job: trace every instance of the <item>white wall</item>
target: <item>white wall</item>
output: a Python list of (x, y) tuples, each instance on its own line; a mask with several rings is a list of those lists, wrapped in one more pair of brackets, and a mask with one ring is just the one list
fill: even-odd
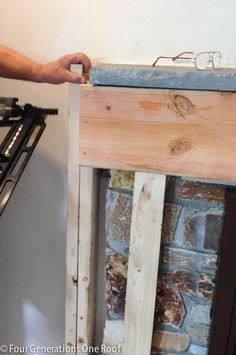
[(79, 1), (78, 7), (81, 17), (79, 17), (80, 27), (78, 25), (78, 32), (82, 30), (81, 49), (88, 51), (91, 56), (99, 61), (122, 63), (128, 63), (151, 64), (158, 55), (175, 55), (185, 50), (197, 52), (205, 50), (221, 50), (223, 58), (223, 64), (229, 66), (235, 66), (236, 60), (235, 27), (234, 15), (236, 10), (236, 2), (232, 0), (223, 1), (219, 0), (146, 0), (121, 0), (117, 1), (101, 0), (97, 1), (91, 0)]
[[(47, 130), (0, 221), (0, 343), (10, 343), (25, 344), (36, 343), (44, 345), (64, 343), (64, 297), (65, 263), (66, 195), (67, 118), (68, 104), (68, 84), (57, 86), (27, 83), (0, 79), (0, 96), (19, 96), (21, 103), (27, 102), (48, 107), (58, 107), (61, 114), (57, 117), (49, 117)], [(236, 4), (235, 0), (180, 0), (112, 0), (42, 0), (38, 1), (26, 0), (0, 1), (0, 42), (43, 62), (49, 61), (67, 52), (80, 51), (87, 52), (93, 59), (106, 62), (151, 64), (158, 55), (174, 55), (184, 50), (191, 50), (198, 52), (204, 50), (221, 50), (224, 64), (228, 66), (236, 66), (235, 18)]]

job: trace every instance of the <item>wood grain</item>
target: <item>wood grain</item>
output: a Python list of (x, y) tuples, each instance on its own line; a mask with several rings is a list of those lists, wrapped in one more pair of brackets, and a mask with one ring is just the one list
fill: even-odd
[(144, 89), (105, 87), (93, 87), (85, 84), (81, 89), (80, 130), (80, 164), (86, 166), (153, 172), (159, 172), (171, 175), (187, 176), (232, 181), (236, 181), (236, 161), (234, 157), (236, 149), (236, 93), (174, 90)]
[(153, 326), (156, 293), (157, 275), (158, 271), (162, 221), (166, 178), (165, 175), (142, 173), (135, 173), (135, 180), (132, 215), (128, 271), (126, 300), (124, 338), (123, 355), (150, 355)]
[(82, 350), (76, 353), (88, 355), (89, 353), (82, 349), (83, 345), (94, 346), (95, 324), (95, 307), (96, 279), (96, 261), (97, 257), (96, 253), (97, 245), (97, 230), (98, 182), (98, 178), (96, 169), (82, 167), (80, 170), (80, 204), (79, 227), (79, 242), (78, 265), (78, 290), (77, 335), (77, 345)]
[[(76, 145), (79, 145), (79, 122), (78, 118), (79, 106), (79, 86), (75, 84), (70, 84), (70, 100), (69, 105), (70, 109), (69, 120), (69, 136), (68, 159), (68, 182), (67, 197), (68, 201), (67, 212), (67, 229), (66, 252), (66, 289), (65, 312), (65, 339), (66, 345), (76, 347), (77, 331), (77, 288), (78, 272), (77, 268), (78, 250), (78, 238), (79, 222), (78, 218), (79, 214), (79, 153)], [(71, 354), (75, 354), (75, 352), (71, 352)]]

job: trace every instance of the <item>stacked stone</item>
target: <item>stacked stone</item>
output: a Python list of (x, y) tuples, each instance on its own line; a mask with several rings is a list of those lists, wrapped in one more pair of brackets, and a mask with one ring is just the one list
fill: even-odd
[[(167, 182), (163, 224), (161, 253), (158, 280), (152, 348), (152, 355), (173, 354), (195, 354), (202, 355), (207, 354), (207, 350), (209, 331), (211, 321), (210, 317), (215, 287), (215, 279), (217, 268), (217, 257), (222, 227), (224, 208), (224, 186), (199, 182), (174, 177), (170, 177)], [(106, 262), (106, 295), (108, 318), (106, 325), (104, 343), (113, 343), (111, 337), (117, 340), (115, 344), (122, 343), (128, 261), (129, 240), (132, 209), (133, 174), (129, 172), (112, 171), (106, 202), (106, 235), (107, 239)]]

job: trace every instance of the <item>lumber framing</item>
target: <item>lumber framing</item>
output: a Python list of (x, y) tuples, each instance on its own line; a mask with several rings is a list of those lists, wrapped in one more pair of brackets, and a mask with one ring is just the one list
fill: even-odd
[(148, 173), (135, 173), (135, 179), (132, 216), (131, 229), (127, 284), (125, 316), (124, 336), (123, 355), (144, 354), (150, 354), (152, 338), (156, 293), (161, 237), (161, 228), (162, 222), (166, 179), (165, 175), (152, 174)]
[(84, 350), (82, 346), (85, 345), (89, 347), (95, 346), (94, 342), (95, 332), (96, 294), (95, 296), (96, 284), (96, 261), (97, 257), (96, 253), (97, 245), (97, 236), (98, 232), (97, 223), (98, 203), (97, 199), (98, 195), (98, 173), (97, 169), (82, 167), (80, 169), (80, 203), (79, 226), (79, 240), (78, 263), (78, 286), (77, 309), (77, 342), (78, 350), (77, 354), (83, 354), (88, 355), (89, 353)]
[(235, 158), (236, 144), (236, 94), (229, 92), (218, 92), (179, 90), (149, 89), (114, 87), (96, 87), (89, 85), (78, 86), (71, 84), (70, 90), (69, 147), (68, 186), (67, 264), (66, 301), (66, 344), (72, 346), (93, 345), (95, 321), (95, 279), (97, 242), (97, 172), (98, 168), (129, 170), (135, 171), (135, 181), (129, 261), (124, 334), (123, 355), (150, 355), (160, 244), (166, 175), (189, 176), (200, 178), (229, 181), (236, 181), (236, 162)]
[(161, 173), (169, 175), (184, 176), (231, 181), (236, 181), (236, 163), (235, 159), (236, 143), (236, 106), (235, 93), (181, 90), (169, 90), (134, 88), (106, 87), (95, 87), (86, 85), (81, 88), (80, 131), (80, 164), (86, 166)]
[[(69, 123), (69, 137), (70, 141), (68, 149), (68, 178), (67, 201), (67, 229), (66, 252), (66, 289), (65, 312), (65, 344), (70, 347), (76, 347), (77, 341), (77, 293), (78, 271), (77, 267), (78, 259), (78, 238), (79, 222), (78, 218), (79, 214), (79, 178), (80, 174), (78, 160), (79, 162), (79, 151), (76, 145), (71, 142), (79, 142), (79, 122), (78, 118), (79, 106), (79, 89), (78, 85), (70, 84), (70, 95), (69, 108), (70, 112)], [(75, 352), (71, 352), (71, 354), (75, 354)]]

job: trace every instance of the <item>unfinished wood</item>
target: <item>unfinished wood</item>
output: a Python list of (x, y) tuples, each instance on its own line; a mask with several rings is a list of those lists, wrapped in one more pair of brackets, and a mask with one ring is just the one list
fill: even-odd
[(124, 338), (123, 355), (150, 355), (153, 326), (156, 292), (157, 277), (158, 271), (161, 234), (161, 229), (163, 213), (166, 175), (142, 173), (135, 173), (135, 180), (131, 229), (130, 245), (128, 267), (127, 289), (126, 298)]
[[(78, 244), (78, 237), (79, 223), (78, 219), (79, 211), (79, 153), (77, 147), (79, 143), (79, 121), (78, 117), (79, 109), (79, 86), (76, 84), (70, 84), (69, 93), (70, 91), (69, 106), (69, 133), (68, 156), (68, 173), (67, 206), (67, 229), (66, 252), (66, 289), (65, 312), (65, 341), (66, 345), (76, 347), (77, 329), (77, 272)], [(81, 66), (73, 65), (73, 71), (81, 72)], [(71, 352), (71, 354), (75, 354), (75, 352)]]
[(97, 209), (98, 183), (97, 170), (92, 168), (80, 168), (80, 203), (79, 226), (79, 242), (78, 265), (78, 308), (77, 319), (77, 341), (79, 349), (78, 354), (89, 354), (84, 350), (83, 345), (94, 346), (95, 324), (95, 303), (96, 281), (96, 256), (97, 222)]
[(219, 179), (231, 181), (236, 180), (236, 161), (234, 156), (236, 149), (236, 94), (225, 92), (212, 92), (194, 91), (104, 87), (93, 87), (85, 84), (81, 89), (80, 132), (80, 164), (86, 166), (141, 171), (160, 172), (168, 174), (190, 176), (202, 178)]

